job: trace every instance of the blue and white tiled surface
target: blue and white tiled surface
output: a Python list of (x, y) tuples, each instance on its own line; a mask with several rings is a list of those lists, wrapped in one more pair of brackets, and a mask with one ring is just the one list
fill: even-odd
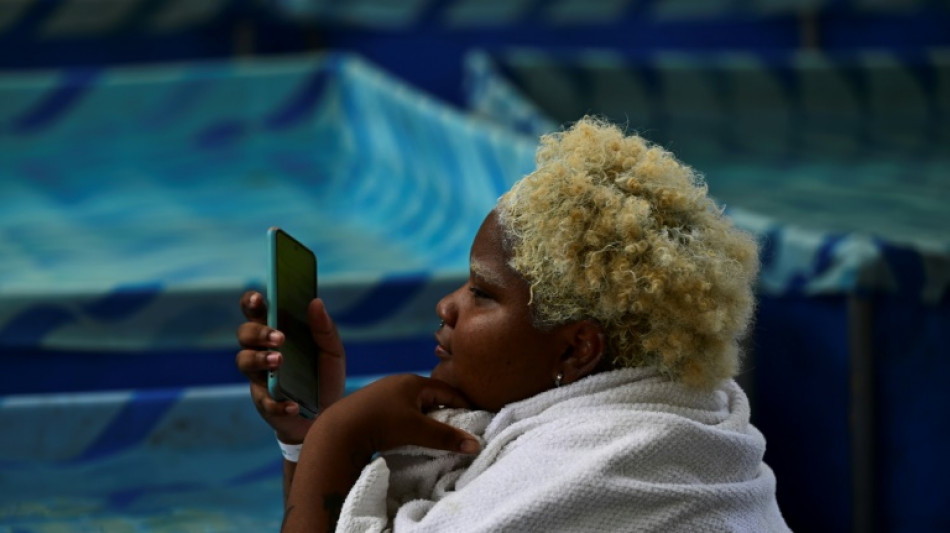
[(267, 227), (280, 225), (312, 247), (319, 255), (320, 289), (350, 346), (351, 389), (389, 370), (425, 371), (433, 360), (431, 335), (436, 327), (435, 302), (465, 277), (470, 240), (497, 197), (532, 166), (534, 142), (490, 123), (469, 119), (354, 57), (330, 55), (264, 61), (28, 73), (0, 77), (0, 352), (5, 368), (0, 386), (0, 531), (253, 531), (277, 529), (280, 517), (280, 459), (271, 436), (248, 400), (246, 385), (187, 385), (189, 376), (213, 376), (213, 383), (241, 381), (233, 365), (241, 292), (264, 285)]
[[(323, 291), (346, 293), (332, 300), (342, 316), (356, 313), (349, 308), (363, 293), (395, 277), (425, 281), (466, 271), (468, 247), (480, 221), (509, 184), (532, 168), (534, 142), (495, 126), (470, 120), (351, 57), (329, 56), (277, 61), (4, 76), (0, 82), (0, 285), (0, 345), (38, 344), (46, 348), (120, 349), (231, 346), (236, 299), (245, 288), (263, 286), (267, 227), (280, 225), (316, 250)], [(189, 314), (206, 325), (203, 332), (188, 326)], [(424, 321), (434, 320), (434, 310), (426, 307)], [(29, 317), (46, 317), (41, 326)], [(382, 316), (373, 327), (386, 328)]]

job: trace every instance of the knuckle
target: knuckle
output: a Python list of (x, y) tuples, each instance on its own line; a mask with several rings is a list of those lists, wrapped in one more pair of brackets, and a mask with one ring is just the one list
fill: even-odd
[(459, 437), (453, 432), (445, 431), (441, 437), (443, 449), (450, 450), (456, 450), (458, 447)]
[(253, 359), (253, 350), (244, 349), (237, 352), (235, 359), (236, 366), (243, 371), (249, 369), (251, 360)]
[(246, 345), (249, 341), (253, 339), (253, 336), (249, 334), (249, 330), (253, 327), (253, 324), (246, 322), (241, 324), (238, 328), (237, 333), (238, 340), (242, 345)]
[(262, 391), (259, 395), (258, 403), (264, 412), (268, 414), (274, 414), (277, 409), (275, 401), (268, 396), (264, 393)]
[(267, 340), (268, 331), (267, 327), (255, 322), (245, 322), (238, 327), (238, 340), (241, 345), (246, 348), (254, 348), (262, 346)]

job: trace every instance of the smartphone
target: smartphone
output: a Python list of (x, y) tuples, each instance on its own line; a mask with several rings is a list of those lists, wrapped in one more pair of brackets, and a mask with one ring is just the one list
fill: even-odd
[(283, 360), (280, 368), (269, 372), (268, 379), (268, 390), (271, 397), (279, 401), (289, 400), (298, 403), (303, 416), (311, 418), (318, 413), (318, 349), (312, 338), (307, 319), (307, 310), (310, 303), (317, 295), (317, 257), (311, 250), (277, 226), (268, 229), (269, 255), (267, 285), (268, 325), (281, 331), (285, 336), (285, 341), (280, 350)]

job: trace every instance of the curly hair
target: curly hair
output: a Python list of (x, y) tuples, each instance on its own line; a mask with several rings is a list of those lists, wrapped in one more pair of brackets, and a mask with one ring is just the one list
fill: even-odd
[(756, 241), (733, 224), (708, 196), (704, 179), (669, 152), (598, 118), (585, 117), (567, 130), (543, 136), (537, 154), (537, 168), (499, 199), (496, 211), (505, 232), (511, 267), (526, 279), (530, 287), (532, 313), (536, 326), (544, 328), (582, 319), (594, 319), (605, 329), (607, 356), (613, 367), (654, 367), (673, 378), (693, 386), (710, 386), (737, 373), (739, 360), (738, 342), (748, 326), (754, 309), (753, 284), (759, 265)]

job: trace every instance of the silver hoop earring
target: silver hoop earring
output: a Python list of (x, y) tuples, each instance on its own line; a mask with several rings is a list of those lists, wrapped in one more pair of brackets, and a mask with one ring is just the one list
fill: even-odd
[(439, 329), (440, 329), (445, 326), (445, 321), (443, 320), (441, 320), (439, 324)]
[(562, 384), (563, 377), (563, 373), (558, 373), (554, 380), (555, 386), (556, 387), (560, 387)]

